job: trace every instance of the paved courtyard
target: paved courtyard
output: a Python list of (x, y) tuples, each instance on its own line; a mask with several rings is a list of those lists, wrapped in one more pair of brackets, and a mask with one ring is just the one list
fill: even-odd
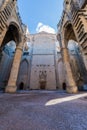
[(15, 94), (0, 94), (0, 130), (87, 130), (87, 93), (80, 93), (75, 95), (71, 94), (67, 94), (64, 92), (60, 91), (31, 91), (29, 92), (20, 93), (22, 92)]

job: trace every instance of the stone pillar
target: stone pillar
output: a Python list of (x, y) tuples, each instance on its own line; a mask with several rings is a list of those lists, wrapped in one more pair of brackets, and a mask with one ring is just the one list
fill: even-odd
[(67, 88), (66, 89), (68, 93), (77, 93), (77, 88), (76, 83), (74, 79), (73, 75), (70, 64), (69, 59), (68, 49), (65, 47), (66, 48), (62, 48), (63, 59), (65, 70), (66, 77), (67, 83)]
[(17, 88), (16, 84), (19, 70), (20, 63), (22, 54), (23, 47), (20, 43), (19, 45), (16, 49), (16, 50), (14, 58), (12, 67), (9, 79), (8, 84), (6, 88), (5, 92), (11, 93), (15, 93), (17, 89)]

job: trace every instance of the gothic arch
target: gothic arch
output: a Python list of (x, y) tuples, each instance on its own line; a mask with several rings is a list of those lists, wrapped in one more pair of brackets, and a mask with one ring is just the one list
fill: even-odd
[(73, 26), (74, 25), (70, 22), (72, 21), (68, 21), (64, 24), (63, 28), (64, 32), (64, 37), (65, 47), (67, 47), (68, 43), (69, 40), (73, 40), (77, 42), (78, 42), (76, 37), (75, 34)]
[(4, 38), (2, 43), (1, 47), (5, 46), (6, 44), (7, 43), (12, 40), (16, 42), (16, 45), (18, 45), (20, 41), (20, 35), (18, 26), (14, 23), (10, 23), (10, 24)]
[[(3, 51), (8, 43), (11, 41), (15, 41), (16, 45), (17, 46), (20, 42), (20, 38), (19, 29), (18, 25), (14, 22), (11, 22), (8, 27), (7, 31), (1, 44), (0, 52), (0, 56), (3, 52)], [(8, 67), (9, 72), (11, 72), (12, 62), (13, 61), (12, 58), (10, 60), (10, 54), (8, 50), (6, 50), (8, 53), (8, 58), (6, 58), (6, 62), (8, 60), (9, 65), (7, 65)], [(9, 78), (10, 74), (7, 75), (9, 75), (6, 81), (6, 85), (7, 85)], [(2, 55), (1, 59), (5, 58), (3, 56)], [(3, 65), (4, 63), (5, 65), (5, 61), (3, 61)], [(3, 60), (0, 60), (1, 63), (2, 61)], [(7, 70), (6, 72), (8, 73)], [(2, 71), (1, 69), (0, 71)], [(4, 87), (6, 87), (5, 85)], [(14, 54), (13, 53), (13, 55), (14, 55)], [(5, 68), (6, 68), (6, 67), (5, 66)], [(3, 78), (3, 80), (4, 80), (4, 79)]]
[(24, 88), (22, 89), (27, 89), (28, 85), (28, 79), (29, 75), (28, 71), (29, 67), (29, 64), (26, 58), (22, 60), (20, 64), (18, 77), (17, 82), (18, 89), (20, 89), (20, 84), (23, 83), (24, 84)]
[(21, 34), (23, 34), (23, 30), (21, 25), (20, 27), (20, 24), (16, 21), (15, 20), (14, 18), (12, 21), (10, 21), (9, 27), (11, 25), (15, 26), (18, 32), (18, 43), (17, 44), (21, 42), (22, 36)]
[[(76, 31), (74, 29), (76, 28), (73, 28), (73, 25), (70, 20), (66, 22), (63, 27), (63, 36), (62, 49), (63, 47), (62, 51), (63, 57), (63, 61), (65, 66), (65, 70), (67, 75), (67, 81), (69, 84), (68, 83), (69, 86), (73, 86), (72, 89), (73, 90), (68, 90), (71, 88), (69, 87), (68, 86), (69, 89), (67, 90), (68, 92), (76, 90), (74, 91), (77, 91), (78, 87), (77, 88), (78, 85), (75, 79), (75, 78), (70, 62), (70, 56), (68, 48), (68, 44), (70, 40), (74, 40), (76, 43), (77, 41), (80, 47), (80, 44), (77, 38), (77, 36), (76, 36), (74, 31)], [(72, 85), (71, 84), (72, 81)], [(75, 86), (77, 87), (74, 87)]]
[(64, 59), (60, 58), (57, 63), (57, 71), (58, 83), (59, 81), (58, 85), (59, 87), (57, 88), (62, 89), (64, 89), (62, 87), (63, 83), (66, 83), (65, 74), (64, 66), (63, 61), (63, 60)]
[(67, 89), (66, 87), (67, 92), (72, 93), (76, 93), (77, 91), (77, 87), (73, 74), (70, 64), (70, 58), (68, 50), (68, 41), (71, 40), (75, 40), (76, 42), (76, 39), (74, 31), (72, 24), (70, 20), (68, 20), (64, 25), (62, 28), (61, 43), (61, 49), (63, 58), (63, 62), (65, 70), (66, 79), (67, 85)]
[(23, 29), (22, 22), (20, 18), (19, 13), (17, 10), (17, 1), (15, 0), (6, 0), (6, 3), (3, 4), (1, 10), (0, 8), (1, 13), (0, 11), (0, 17), (1, 21), (0, 28), (0, 55), (1, 55), (5, 45), (10, 41), (14, 40), (16, 44), (16, 48), (12, 64), (13, 65), (9, 68), (11, 69), (9, 77), (8, 83), (6, 87), (5, 92), (7, 92), (11, 93), (16, 92), (17, 88), (17, 84), (16, 86), (17, 80), (18, 72), (21, 59), (21, 58), (23, 51), (23, 45), (25, 41), (26, 43), (25, 33)]
[[(7, 44), (11, 41), (15, 41), (15, 45), (17, 46), (18, 45), (20, 41), (20, 37), (18, 25), (16, 23), (12, 22), (9, 24), (9, 26), (5, 35), (3, 41), (1, 45), (0, 55), (4, 52), (2, 51), (6, 51), (4, 50)], [(12, 57), (10, 61), (10, 53), (7, 49), (6, 52), (8, 52), (8, 58), (7, 59), (10, 65), (11, 64), (12, 64), (12, 60), (13, 62)], [(9, 65), (8, 66), (9, 72), (11, 72), (11, 67), (13, 66)], [(5, 57), (3, 56), (0, 58), (2, 59)], [(3, 64), (5, 64), (5, 61), (3, 61)], [(9, 79), (10, 78), (6, 79), (9, 80)], [(1, 59), (0, 62), (2, 61)], [(15, 51), (14, 50), (14, 52), (15, 52)], [(14, 54), (13, 55), (14, 57)], [(0, 69), (0, 71), (1, 71), (1, 70)], [(9, 74), (9, 76), (10, 76), (10, 75)], [(8, 81), (7, 80), (7, 82), (8, 82)], [(11, 63), (10, 63), (10, 62), (11, 62)]]
[(23, 60), (22, 58), (20, 65), (24, 62), (26, 62), (29, 66), (29, 63), (27, 59), (25, 57)]
[(25, 61), (26, 61), (29, 66), (29, 62), (28, 59), (24, 57), (21, 61), (20, 64)]

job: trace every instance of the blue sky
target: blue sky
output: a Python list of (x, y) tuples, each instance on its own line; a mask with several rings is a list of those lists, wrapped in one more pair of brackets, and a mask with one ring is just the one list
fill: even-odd
[(22, 20), (24, 24), (28, 25), (29, 30), (31, 34), (34, 33), (36, 33), (36, 30), (37, 26), (41, 25), (42, 26), (47, 25), (44, 27), (49, 26), (51, 26), (53, 28), (57, 31), (57, 24), (60, 19), (62, 13), (63, 7), (63, 0), (18, 0), (18, 4), (19, 10)]

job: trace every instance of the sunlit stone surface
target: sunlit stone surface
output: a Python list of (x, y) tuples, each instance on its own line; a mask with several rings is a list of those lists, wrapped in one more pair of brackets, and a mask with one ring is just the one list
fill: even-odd
[(10, 95), (8, 94), (1, 94), (0, 97), (0, 130), (86, 130), (87, 128), (87, 93), (80, 93), (76, 95), (68, 94), (65, 93), (61, 91), (60, 92), (56, 91), (42, 91), (36, 90), (38, 91), (33, 91), (27, 92), (23, 94), (23, 92), (19, 94)]

